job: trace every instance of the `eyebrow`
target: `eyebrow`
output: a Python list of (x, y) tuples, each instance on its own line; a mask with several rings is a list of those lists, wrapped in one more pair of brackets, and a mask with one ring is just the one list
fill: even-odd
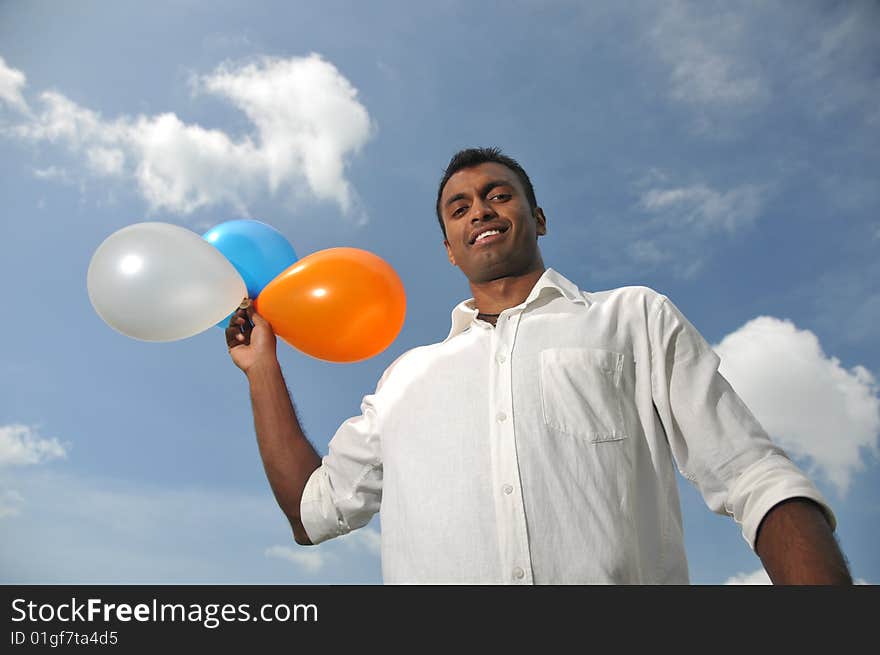
[[(485, 196), (490, 191), (494, 188), (500, 186), (505, 186), (513, 188), (513, 184), (511, 182), (504, 180), (494, 180), (486, 183), (480, 190), (481, 195)], [(459, 200), (464, 199), (468, 196), (464, 193), (458, 193), (447, 200), (444, 206), (446, 207)]]

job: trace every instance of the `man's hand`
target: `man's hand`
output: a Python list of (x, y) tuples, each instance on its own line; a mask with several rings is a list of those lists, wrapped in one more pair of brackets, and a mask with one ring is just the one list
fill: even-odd
[(265, 319), (256, 312), (251, 301), (246, 301), (246, 307), (238, 309), (230, 320), (229, 326), (225, 330), (226, 341), (232, 361), (247, 375), (254, 367), (266, 364), (277, 364), (276, 347), (276, 338), (271, 326)]

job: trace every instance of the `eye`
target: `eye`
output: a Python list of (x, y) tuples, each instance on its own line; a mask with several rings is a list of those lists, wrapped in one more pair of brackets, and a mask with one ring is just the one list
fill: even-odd
[(467, 210), (467, 206), (465, 205), (461, 205), (452, 210), (451, 217), (457, 217), (461, 215)]
[(508, 201), (511, 197), (511, 194), (507, 193), (496, 193), (498, 194), (494, 194), (489, 198), (492, 200)]

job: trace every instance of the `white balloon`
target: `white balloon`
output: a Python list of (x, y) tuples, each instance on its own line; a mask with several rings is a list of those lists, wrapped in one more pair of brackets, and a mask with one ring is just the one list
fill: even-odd
[(144, 222), (128, 226), (112, 234), (98, 247), (91, 260), (87, 275), (88, 294), (95, 311), (111, 327), (127, 336), (144, 341), (161, 342), (180, 340), (207, 330), (232, 313), (248, 294), (244, 280), (222, 253), (196, 233), (176, 225), (158, 222)]

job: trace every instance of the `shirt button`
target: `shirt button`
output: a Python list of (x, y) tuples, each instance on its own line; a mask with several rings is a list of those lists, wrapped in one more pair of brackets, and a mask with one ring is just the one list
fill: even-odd
[(525, 575), (525, 573), (523, 569), (519, 567), (515, 567), (513, 570), (513, 575), (515, 579), (523, 579)]
[(500, 422), (501, 422), (505, 421), (507, 417), (505, 413), (503, 412), (498, 412), (496, 416), (496, 419)]
[(500, 364), (502, 364), (506, 361), (506, 357), (503, 353), (499, 353), (496, 357), (496, 361)]
[(504, 494), (509, 495), (513, 492), (513, 486), (509, 484), (505, 484), (502, 486), (502, 490)]

